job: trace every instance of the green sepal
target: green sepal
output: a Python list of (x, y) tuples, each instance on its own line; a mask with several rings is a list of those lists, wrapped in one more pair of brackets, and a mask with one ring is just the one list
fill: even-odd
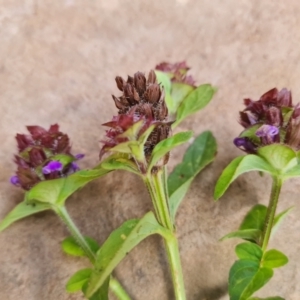
[(87, 170), (82, 170), (75, 173), (66, 177), (57, 179), (42, 181), (36, 185), (26, 193), (26, 203), (43, 203), (63, 205), (68, 197), (74, 193), (77, 190), (85, 185), (89, 182), (102, 176), (110, 171), (103, 168), (97, 168), (99, 169)]
[[(65, 238), (62, 242), (61, 247), (62, 245), (62, 250), (67, 254), (73, 256), (86, 256), (85, 252), (83, 250), (77, 242), (73, 236), (72, 236)], [(99, 246), (97, 242), (93, 239), (89, 237), (85, 236), (84, 238), (86, 242), (89, 246), (91, 250), (95, 253), (99, 250)]]
[(209, 84), (204, 84), (199, 86), (187, 95), (179, 106), (177, 110), (176, 120), (175, 123), (173, 123), (172, 127), (173, 129), (181, 123), (185, 118), (194, 113), (200, 110), (206, 106), (211, 100), (213, 96), (216, 91), (216, 88), (215, 88)]
[(50, 205), (46, 203), (34, 203), (30, 204), (24, 201), (22, 201), (9, 212), (0, 223), (0, 232), (2, 231), (16, 221), (37, 213), (47, 210), (51, 209)]
[(135, 219), (129, 220), (112, 232), (108, 238), (101, 247), (97, 253), (95, 265), (95, 269), (93, 271), (87, 287), (86, 296), (91, 297), (103, 284), (110, 275), (114, 269), (131, 250), (138, 244), (147, 237), (153, 234), (159, 234), (165, 237), (172, 235), (170, 231), (162, 227), (157, 221), (153, 213), (149, 212), (141, 220)]
[(260, 144), (260, 138), (256, 135), (256, 131), (263, 125), (261, 123), (257, 123), (257, 124), (251, 126), (243, 131), (242, 132), (239, 136), (240, 137), (246, 137), (250, 139), (252, 141), (257, 144)]
[(223, 195), (228, 188), (231, 183), (240, 175), (247, 172), (252, 171), (261, 171), (266, 172), (272, 174), (277, 174), (277, 172), (266, 160), (259, 156), (251, 154), (249, 155), (237, 157), (224, 169), (220, 177), (217, 182), (214, 193), (214, 199), (217, 200)]
[(73, 293), (82, 290), (83, 285), (88, 281), (92, 272), (92, 269), (88, 268), (86, 268), (78, 271), (71, 276), (66, 285), (66, 291), (70, 293)]
[[(138, 137), (139, 133), (143, 126), (144, 126), (145, 122), (142, 118), (141, 120), (140, 120), (136, 122), (131, 126), (124, 132), (118, 135), (118, 137), (128, 138), (131, 141), (136, 141)], [(110, 151), (113, 149), (114, 149), (113, 147)]]
[(178, 208), (187, 192), (192, 182), (199, 172), (206, 166), (213, 161), (217, 151), (217, 145), (216, 141), (214, 137), (210, 131), (205, 131), (198, 136), (189, 147), (186, 151), (183, 158), (182, 162), (175, 167), (173, 171), (168, 178), (169, 205), (170, 209), (170, 213), (173, 219), (174, 219)]

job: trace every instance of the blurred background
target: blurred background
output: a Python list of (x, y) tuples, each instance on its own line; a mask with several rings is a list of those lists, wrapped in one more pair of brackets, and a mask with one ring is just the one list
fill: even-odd
[[(227, 300), (227, 280), (229, 269), (235, 259), (234, 248), (238, 240), (219, 242), (219, 238), (238, 227), (246, 212), (257, 202), (267, 204), (271, 185), (270, 178), (252, 173), (241, 176), (218, 203), (214, 203), (212, 196), (215, 183), (223, 168), (235, 157), (243, 154), (231, 144), (242, 128), (238, 123), (238, 111), (243, 108), (242, 99), (248, 97), (255, 99), (273, 87), (292, 89), (294, 104), (300, 99), (299, 79), (300, 75), (300, 30), (300, 6), (298, 1), (220, 0), (166, 0), (162, 1), (114, 0), (64, 0), (60, 1), (40, 0), (2, 0), (0, 4), (0, 193), (0, 220), (23, 198), (23, 192), (9, 184), (9, 178), (14, 172), (13, 155), (16, 151), (15, 133), (25, 133), (25, 125), (40, 125), (45, 127), (58, 122), (62, 131), (70, 135), (74, 153), (85, 153), (86, 157), (81, 163), (82, 168), (94, 167), (98, 162), (99, 142), (105, 133), (101, 125), (117, 113), (110, 94), (119, 95), (114, 79), (117, 75), (125, 77), (138, 71), (147, 72), (161, 61), (176, 62), (186, 60), (197, 83), (211, 83), (218, 87), (218, 92), (209, 106), (182, 123), (177, 130), (193, 130), (196, 135), (207, 129), (212, 130), (217, 139), (219, 148), (216, 160), (197, 177), (178, 213), (177, 226), (188, 300)], [(63, 288), (71, 273), (88, 265), (87, 261), (66, 256), (60, 249), (60, 243), (69, 232), (50, 211), (22, 220), (0, 234), (0, 298), (8, 300), (72, 300), (83, 299), (80, 294), (67, 294)], [(140, 180), (132, 174), (115, 172), (86, 186), (69, 200), (67, 206), (83, 233), (103, 242), (111, 231), (127, 219), (139, 217), (151, 208), (150, 198)], [(115, 273), (134, 299), (153, 300), (174, 299), (171, 282), (162, 243), (159, 237), (152, 237), (141, 243), (120, 265)], [(270, 244), (287, 254), (290, 260), (289, 264), (276, 272), (270, 283), (258, 295), (265, 296), (279, 295), (291, 300), (300, 300), (300, 237), (299, 180), (291, 180), (284, 185), (278, 209), (294, 206), (293, 210), (280, 228)], [(181, 159), (185, 147), (175, 149), (171, 156), (170, 169)]]

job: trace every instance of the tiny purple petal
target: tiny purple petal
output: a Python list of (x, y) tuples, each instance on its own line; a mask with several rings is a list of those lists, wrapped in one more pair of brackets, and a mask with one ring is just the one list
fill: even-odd
[(75, 172), (79, 171), (80, 169), (78, 165), (76, 163), (72, 162), (70, 165), (72, 171)]
[(279, 129), (275, 126), (269, 125), (262, 125), (256, 132), (256, 136), (261, 137), (272, 137), (278, 134), (279, 133)]
[(254, 144), (246, 137), (237, 137), (239, 138), (235, 138), (233, 142), (235, 145), (235, 146), (244, 151), (248, 153), (254, 153), (256, 152), (256, 148)]
[(10, 178), (10, 183), (17, 186), (21, 183), (20, 182), (18, 176), (15, 175)]
[(63, 166), (61, 162), (59, 161), (50, 161), (47, 165), (42, 168), (43, 175), (44, 174), (49, 174), (56, 171), (61, 171), (63, 168)]
[(84, 154), (78, 153), (80, 154), (75, 155), (76, 160), (80, 160), (80, 159), (84, 158), (85, 154)]

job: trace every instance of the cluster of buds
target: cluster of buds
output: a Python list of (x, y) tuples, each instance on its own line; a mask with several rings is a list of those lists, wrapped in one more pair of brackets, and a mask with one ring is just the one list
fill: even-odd
[[(153, 148), (162, 140), (168, 137), (172, 122), (167, 122), (168, 114), (168, 110), (164, 98), (164, 93), (160, 86), (157, 82), (155, 72), (151, 69), (147, 80), (143, 73), (139, 72), (135, 73), (133, 77), (129, 76), (126, 82), (122, 77), (116, 77), (117, 88), (124, 93), (119, 97), (112, 96), (116, 106), (118, 109), (118, 115), (108, 122), (103, 125), (111, 128), (106, 131), (106, 140), (102, 141), (103, 145), (100, 154), (100, 158), (105, 153), (111, 150), (118, 145), (133, 139), (138, 140), (141, 135), (151, 126), (154, 125), (154, 128), (147, 139), (144, 145), (144, 153), (146, 161), (150, 158)], [(136, 136), (129, 136), (125, 134), (126, 131), (137, 123), (141, 124), (138, 131), (133, 134)]]
[(240, 114), (240, 123), (245, 129), (240, 135), (240, 136), (234, 139), (234, 144), (242, 150), (248, 153), (256, 153), (258, 148), (269, 144), (278, 143), (286, 144), (296, 150), (300, 150), (300, 104), (293, 106), (291, 92), (286, 89), (279, 91), (275, 88), (274, 88), (261, 96), (257, 102), (250, 99), (244, 99), (244, 103), (246, 107)]
[(182, 61), (184, 62), (173, 63), (175, 64), (164, 62), (163, 62), (159, 64), (155, 67), (156, 70), (161, 71), (167, 73), (170, 77), (171, 82), (184, 83), (193, 86), (195, 85), (195, 81), (191, 75), (187, 75), (188, 70), (191, 69), (187, 66), (186, 62)]
[(17, 134), (16, 137), (19, 153), (15, 157), (15, 162), (17, 165), (17, 170), (16, 175), (12, 176), (10, 180), (12, 184), (22, 187), (25, 190), (29, 190), (35, 185), (41, 181), (45, 180), (54, 179), (67, 176), (79, 170), (79, 166), (74, 162), (79, 159), (83, 158), (84, 154), (80, 154), (73, 156), (70, 152), (70, 148), (69, 136), (59, 131), (59, 126), (56, 124), (50, 126), (49, 131), (39, 126), (26, 126), (30, 134)]

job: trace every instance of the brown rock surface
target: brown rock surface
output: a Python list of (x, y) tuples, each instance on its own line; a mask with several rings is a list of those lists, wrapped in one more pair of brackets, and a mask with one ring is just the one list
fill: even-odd
[[(181, 124), (180, 130), (192, 129), (197, 134), (210, 128), (218, 139), (219, 151), (215, 162), (197, 177), (179, 211), (177, 223), (188, 300), (227, 300), (226, 289), (228, 271), (235, 258), (234, 247), (237, 241), (217, 242), (221, 236), (237, 228), (245, 213), (256, 203), (267, 203), (271, 181), (266, 175), (262, 178), (253, 173), (242, 176), (233, 184), (219, 203), (214, 203), (212, 197), (214, 185), (222, 169), (236, 156), (241, 154), (231, 143), (241, 129), (237, 122), (237, 111), (242, 108), (242, 98), (248, 96), (257, 97), (274, 86), (292, 88), (294, 101), (299, 101), (300, 54), (299, 49), (300, 6), (297, 0), (276, 1), (242, 0), (215, 1), (201, 0), (153, 1), (101, 0), (95, 1), (73, 0), (53, 1), (23, 0), (3, 0), (0, 5), (0, 34), (1, 38), (0, 57), (0, 138), (2, 146), (0, 153), (0, 220), (23, 198), (23, 192), (9, 185), (8, 181), (15, 167), (12, 161), (15, 150), (14, 134), (23, 131), (26, 124), (39, 124), (46, 127), (58, 121), (62, 130), (72, 137), (74, 152), (87, 153), (81, 167), (91, 167), (97, 163), (100, 139), (104, 132), (101, 123), (108, 121), (115, 112), (110, 94), (116, 93), (114, 76), (132, 74), (138, 70), (147, 72), (162, 60), (177, 61), (186, 59), (198, 83), (210, 82), (218, 87), (218, 92), (210, 106)], [(20, 221), (0, 234), (0, 299), (13, 300), (46, 300), (83, 299), (79, 294), (69, 295), (64, 291), (64, 286), (71, 273), (87, 265), (87, 261), (67, 257), (60, 249), (60, 243), (68, 233), (54, 214), (47, 212)], [(116, 172), (92, 183), (74, 195), (68, 202), (71, 214), (83, 232), (103, 242), (111, 230), (129, 218), (138, 217), (150, 209), (150, 200), (139, 179), (128, 173)], [(135, 299), (150, 300), (173, 299), (172, 288), (162, 244), (158, 237), (151, 237), (138, 246), (117, 268), (116, 275)], [(295, 208), (270, 243), (289, 255), (290, 263), (276, 272), (269, 285), (260, 292), (261, 296), (281, 295), (290, 300), (300, 300), (300, 238), (299, 180), (291, 180), (284, 185), (279, 211), (294, 204)], [(170, 168), (179, 160), (183, 152), (182, 148), (175, 151), (171, 158)]]

